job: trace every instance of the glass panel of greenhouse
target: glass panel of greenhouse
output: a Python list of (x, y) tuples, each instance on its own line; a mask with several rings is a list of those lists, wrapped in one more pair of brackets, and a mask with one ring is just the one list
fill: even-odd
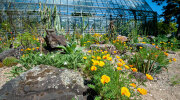
[[(58, 19), (55, 20), (58, 21), (58, 25), (60, 29), (67, 33), (71, 33), (75, 31), (75, 30), (79, 30), (80, 33), (109, 33), (109, 31), (115, 31), (121, 34), (127, 35), (128, 32), (126, 32), (132, 28), (131, 26), (136, 27), (138, 27), (139, 31), (140, 32), (146, 34), (155, 34), (156, 30), (155, 23), (156, 25), (157, 19), (157, 14), (150, 7), (145, 0), (1, 0), (0, 3), (0, 21), (2, 22), (9, 19), (9, 18), (13, 19), (13, 24), (14, 22), (18, 26), (18, 30), (22, 30), (24, 29), (20, 29), (25, 25), (23, 21), (24, 20), (30, 20), (29, 26), (30, 24), (34, 22), (39, 22), (39, 24), (42, 20), (40, 12), (41, 11), (46, 7), (50, 9), (54, 9), (56, 5), (56, 7)], [(128, 29), (125, 30), (124, 27), (127, 26), (128, 24)], [(112, 25), (114, 28), (113, 30), (111, 27)]]

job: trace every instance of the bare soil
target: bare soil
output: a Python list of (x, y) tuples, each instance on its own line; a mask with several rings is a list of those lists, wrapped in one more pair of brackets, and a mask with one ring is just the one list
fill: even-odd
[[(153, 81), (149, 81), (145, 83), (147, 86), (143, 88), (147, 89), (148, 93), (147, 95), (142, 96), (143, 100), (180, 100), (180, 81), (177, 80), (180, 80), (180, 52), (176, 52), (176, 54), (169, 54), (169, 58), (176, 58), (176, 62), (171, 62), (171, 64), (169, 64), (168, 69), (169, 70), (163, 69), (163, 71), (159, 74), (157, 74)], [(173, 82), (175, 82), (178, 84), (173, 84)]]

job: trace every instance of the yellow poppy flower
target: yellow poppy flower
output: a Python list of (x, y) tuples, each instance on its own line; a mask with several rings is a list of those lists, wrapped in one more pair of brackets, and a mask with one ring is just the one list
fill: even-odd
[(97, 69), (97, 67), (95, 66), (91, 66), (91, 71), (96, 71)]
[(83, 59), (87, 59), (88, 58), (84, 56)]
[(102, 67), (106, 64), (102, 61), (99, 61), (98, 65), (101, 67)]
[(129, 69), (129, 66), (125, 65), (125, 69)]
[(130, 69), (134, 72), (137, 72), (137, 69), (136, 68), (132, 68)]
[(137, 91), (143, 95), (146, 95), (147, 94), (147, 90), (143, 88), (138, 88)]
[(119, 63), (116, 64), (120, 67), (124, 65), (123, 64), (119, 62)]
[(111, 82), (110, 81), (110, 77), (106, 75), (103, 75), (101, 78), (101, 83), (103, 84)]
[(108, 57), (107, 60), (112, 61), (112, 57)]
[(133, 87), (136, 88), (136, 84), (135, 83), (132, 83), (129, 85)]
[(122, 70), (122, 68), (121, 67), (117, 67), (117, 70)]
[(151, 75), (147, 74), (146, 75), (147, 79), (152, 80), (153, 80), (153, 77)]
[(101, 60), (101, 57), (99, 56), (97, 56), (97, 60)]
[(128, 89), (129, 88), (123, 87), (121, 89), (121, 95), (126, 95), (124, 96), (130, 97), (130, 93)]
[(118, 59), (120, 59), (120, 57), (118, 56), (115, 57)]
[(175, 57), (174, 59), (173, 57), (173, 61), (176, 61)]
[(107, 55), (106, 57), (104, 54), (103, 59), (107, 59)]

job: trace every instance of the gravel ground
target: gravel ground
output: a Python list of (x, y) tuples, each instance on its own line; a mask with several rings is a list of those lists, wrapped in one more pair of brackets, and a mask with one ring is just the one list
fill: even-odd
[(4, 74), (7, 73), (9, 73), (11, 71), (11, 67), (2, 67), (4, 68), (0, 68), (0, 89), (2, 85), (4, 85), (8, 80), (9, 82), (8, 74)]
[(180, 79), (180, 52), (176, 52), (176, 54), (169, 54), (169, 58), (176, 58), (177, 61), (175, 62), (173, 62), (169, 65), (168, 70), (164, 69), (161, 73), (156, 76), (158, 77), (155, 77), (154, 81), (149, 81), (145, 83), (147, 86), (148, 87), (143, 87), (148, 90), (148, 94), (143, 96), (142, 95), (143, 100), (180, 100), (180, 84), (172, 85), (172, 80), (171, 82), (172, 78), (176, 77), (173, 81), (178, 81), (176, 80)]

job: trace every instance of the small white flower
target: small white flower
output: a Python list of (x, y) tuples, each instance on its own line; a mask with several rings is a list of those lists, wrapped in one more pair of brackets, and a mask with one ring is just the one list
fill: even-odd
[(67, 65), (67, 62), (64, 62), (64, 65)]
[(42, 56), (44, 54), (39, 54), (39, 56)]

